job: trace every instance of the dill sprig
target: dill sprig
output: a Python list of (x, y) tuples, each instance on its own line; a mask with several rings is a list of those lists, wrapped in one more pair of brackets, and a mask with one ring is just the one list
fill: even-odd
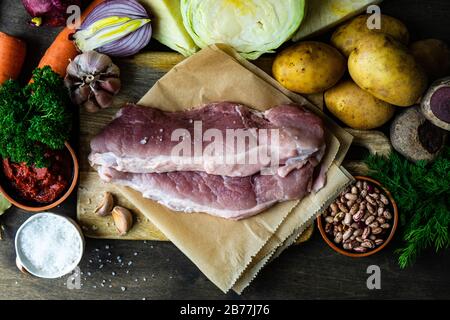
[(386, 188), (390, 190), (397, 203), (399, 209), (403, 246), (396, 251), (400, 267), (404, 268), (412, 265), (423, 250), (434, 247), (435, 252), (450, 247), (450, 147), (446, 146), (435, 161), (431, 163), (420, 161), (416, 163), (410, 162), (394, 151), (389, 158), (373, 155), (369, 156), (366, 162), (371, 171), (369, 175), (381, 182)]

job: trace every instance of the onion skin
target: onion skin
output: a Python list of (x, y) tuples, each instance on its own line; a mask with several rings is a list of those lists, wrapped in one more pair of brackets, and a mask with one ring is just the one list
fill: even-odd
[(68, 16), (66, 11), (69, 6), (74, 5), (81, 6), (81, 0), (22, 0), (23, 5), (32, 18), (30, 23), (35, 26), (43, 26), (58, 27), (66, 25), (67, 18)]
[[(114, 16), (121, 17), (128, 17), (134, 19), (148, 19), (149, 15), (143, 6), (134, 0), (111, 0), (103, 3), (96, 7), (87, 17), (80, 27), (79, 31), (83, 31), (89, 28), (94, 23), (102, 19)], [(95, 51), (114, 57), (122, 57), (131, 56), (137, 53), (145, 47), (150, 41), (152, 34), (152, 28), (150, 23), (148, 23), (131, 33), (119, 39), (106, 44), (98, 48), (95, 48)], [(76, 38), (77, 34), (73, 37)]]

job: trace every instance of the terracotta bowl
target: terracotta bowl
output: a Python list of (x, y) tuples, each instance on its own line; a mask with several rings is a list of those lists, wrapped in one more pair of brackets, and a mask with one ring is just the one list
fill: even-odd
[(332, 249), (341, 254), (346, 256), (355, 258), (366, 257), (374, 254), (380, 251), (387, 246), (392, 239), (394, 235), (397, 228), (399, 217), (398, 213), (398, 209), (395, 201), (390, 192), (385, 188), (377, 181), (371, 178), (363, 176), (356, 176), (355, 179), (369, 182), (379, 187), (382, 192), (389, 198), (391, 208), (393, 215), (393, 221), (391, 229), (389, 234), (382, 245), (374, 249), (364, 253), (357, 253), (345, 250), (339, 246), (334, 243), (330, 238), (325, 231), (324, 226), (323, 219), (322, 215), (317, 218), (318, 229), (319, 229), (321, 235), (325, 241)]
[(0, 191), (7, 200), (15, 206), (24, 210), (31, 212), (41, 212), (49, 210), (56, 207), (62, 203), (68, 198), (75, 188), (77, 184), (79, 175), (79, 166), (77, 158), (75, 153), (72, 147), (66, 142), (65, 144), (66, 148), (70, 154), (73, 163), (72, 168), (72, 178), (71, 183), (65, 193), (59, 198), (54, 202), (47, 204), (41, 206), (37, 204), (36, 205), (26, 202), (19, 198), (13, 195), (13, 192), (3, 183), (5, 182), (0, 183)]

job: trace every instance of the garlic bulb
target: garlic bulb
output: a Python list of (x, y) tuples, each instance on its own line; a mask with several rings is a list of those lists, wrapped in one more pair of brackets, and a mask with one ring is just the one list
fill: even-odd
[(121, 86), (120, 75), (120, 70), (112, 61), (108, 56), (94, 51), (89, 51), (79, 55), (72, 61), (67, 68), (67, 74), (65, 78), (65, 85), (69, 88), (72, 102), (80, 106), (84, 106), (88, 112), (96, 112), (102, 109), (110, 107), (113, 101), (113, 97), (119, 92)]

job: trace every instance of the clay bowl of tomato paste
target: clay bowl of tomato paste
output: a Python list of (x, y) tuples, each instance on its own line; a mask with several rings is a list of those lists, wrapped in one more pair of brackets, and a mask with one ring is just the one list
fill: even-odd
[(45, 168), (37, 168), (23, 164), (13, 163), (4, 159), (0, 159), (0, 191), (7, 200), (17, 207), (30, 212), (40, 212), (49, 210), (56, 207), (62, 203), (68, 198), (75, 188), (78, 181), (79, 171), (79, 164), (75, 152), (67, 141), (63, 150), (53, 151), (49, 150), (46, 156), (49, 160), (49, 166)]

